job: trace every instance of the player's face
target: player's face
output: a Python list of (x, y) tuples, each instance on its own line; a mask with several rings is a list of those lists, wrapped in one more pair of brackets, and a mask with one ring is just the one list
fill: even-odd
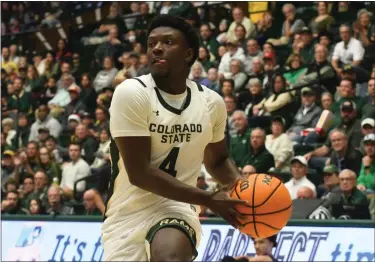
[(151, 68), (151, 72), (153, 76), (159, 76), (166, 77), (172, 72), (178, 73), (183, 71), (186, 67), (188, 52), (191, 52), (192, 50), (188, 48), (183, 35), (181, 31), (168, 27), (158, 27), (153, 30), (150, 34), (147, 41), (147, 53), (150, 63)]
[(257, 255), (267, 255), (271, 254), (272, 248), (273, 247), (272, 242), (267, 239), (261, 238), (256, 238), (258, 239), (254, 239), (254, 246)]

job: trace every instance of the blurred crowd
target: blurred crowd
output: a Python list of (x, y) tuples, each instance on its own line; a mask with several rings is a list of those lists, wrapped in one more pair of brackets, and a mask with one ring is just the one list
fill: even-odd
[[(228, 115), (226, 137), (231, 157), (245, 177), (258, 173), (270, 173), (284, 182), (293, 199), (321, 199), (321, 205), (314, 218), (332, 218), (353, 213), (349, 211), (358, 206), (366, 206), (363, 217), (375, 216), (375, 25), (373, 2), (316, 2), (305, 5), (299, 3), (269, 2), (267, 9), (256, 16), (246, 15), (242, 4), (220, 4), (210, 8), (198, 8), (194, 2), (132, 2), (126, 10), (114, 1), (109, 8), (109, 15), (102, 20), (92, 32), (80, 36), (80, 46), (93, 51), (88, 62), (82, 59), (83, 55), (76, 46), (70, 44), (74, 39), (60, 39), (53, 51), (26, 53), (16, 43), (1, 47), (2, 160), (1, 173), (2, 198), (1, 209), (3, 214), (69, 214), (102, 215), (104, 211), (108, 184), (111, 170), (110, 151), (109, 109), (114, 89), (124, 80), (149, 73), (146, 40), (147, 28), (152, 17), (162, 14), (175, 14), (183, 17), (196, 28), (201, 40), (198, 60), (192, 65), (189, 78), (217, 92), (223, 97)], [(75, 6), (77, 2), (46, 2), (39, 8), (28, 2), (2, 2), (2, 33), (13, 34), (33, 28), (54, 28), (72, 14), (66, 10)], [(214, 191), (218, 186), (203, 167), (196, 185), (203, 190)], [(215, 216), (202, 206), (201, 216)], [(252, 9), (259, 3), (252, 3)]]

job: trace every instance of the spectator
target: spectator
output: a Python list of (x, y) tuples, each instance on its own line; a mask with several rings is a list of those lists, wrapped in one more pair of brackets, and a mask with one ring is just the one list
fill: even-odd
[(375, 119), (375, 78), (373, 78), (369, 80), (368, 85), (368, 102), (363, 106), (362, 111), (362, 118), (371, 118)]
[(124, 52), (121, 58), (121, 63), (123, 64), (123, 68), (117, 73), (113, 81), (113, 86), (115, 87), (127, 79), (132, 78), (137, 76), (137, 72), (132, 64), (132, 62), (130, 58), (130, 52)]
[(358, 179), (358, 183), (357, 188), (362, 191), (368, 193), (374, 193), (375, 191), (375, 135), (373, 134), (369, 134), (364, 138), (365, 150), (365, 155), (362, 159), (362, 162), (360, 171)]
[(336, 71), (339, 76), (341, 76), (342, 70), (340, 67), (340, 63), (343, 64), (351, 64), (356, 72), (359, 83), (361, 79), (366, 78), (367, 74), (364, 70), (359, 67), (363, 59), (364, 53), (365, 51), (363, 47), (361, 42), (356, 39), (352, 37), (350, 27), (346, 25), (340, 25), (340, 37), (342, 41), (336, 44), (332, 58), (332, 64)]
[(31, 215), (45, 215), (46, 213), (45, 207), (43, 205), (41, 200), (37, 198), (35, 200), (35, 198), (30, 200), (30, 205), (28, 214)]
[(244, 14), (243, 10), (239, 7), (234, 7), (232, 13), (233, 17), (233, 21), (229, 27), (228, 31), (226, 35), (226, 39), (227, 41), (231, 41), (238, 40), (235, 35), (235, 31), (236, 27), (240, 24), (243, 25), (246, 30), (246, 37), (244, 38), (254, 37), (256, 33), (256, 27), (251, 21), (249, 18), (244, 16)]
[(246, 55), (244, 63), (244, 72), (249, 75), (252, 73), (253, 62), (254, 58), (261, 58), (263, 57), (263, 53), (260, 49), (258, 42), (254, 39), (249, 39), (246, 44), (246, 48), (243, 49), (247, 51), (246, 54)]
[(40, 163), (40, 168), (44, 171), (48, 178), (49, 182), (52, 182), (54, 178), (57, 178), (60, 182), (61, 180), (61, 169), (59, 165), (55, 161), (53, 156), (46, 147), (42, 147), (39, 149)]
[(24, 178), (23, 183), (23, 188), (18, 190), (19, 194), (19, 199), (21, 207), (27, 209), (29, 208), (29, 203), (30, 199), (29, 198), (32, 193), (34, 190), (34, 176), (32, 175), (28, 175)]
[(316, 98), (316, 94), (314, 90), (308, 87), (304, 87), (301, 92), (302, 96), (302, 105), (295, 115), (294, 120), (292, 126), (288, 129), (287, 133), (290, 139), (295, 142), (301, 143), (305, 140), (303, 136), (302, 131), (309, 128), (315, 128), (318, 121), (322, 112), (321, 108), (315, 104)]
[(215, 67), (215, 63), (211, 61), (211, 57), (209, 51), (205, 46), (201, 46), (199, 49), (199, 53), (197, 61), (201, 63), (204, 68), (204, 69), (207, 73), (209, 70), (210, 69)]
[(95, 90), (99, 93), (102, 89), (106, 87), (110, 87), (112, 84), (112, 82), (116, 75), (118, 71), (117, 69), (113, 67), (113, 62), (111, 57), (107, 56), (104, 59), (103, 66), (104, 70), (100, 71), (99, 72), (96, 76), (93, 82), (93, 86)]
[(54, 160), (55, 158), (56, 163), (60, 164), (63, 162), (62, 157), (64, 151), (65, 153), (65, 150), (59, 145), (57, 145), (57, 140), (53, 136), (49, 136), (46, 141), (46, 146), (49, 152), (53, 157)]
[(75, 52), (74, 51), (72, 58), (72, 66), (71, 73), (74, 77), (77, 81), (83, 73), (84, 69), (84, 65), (81, 62), (79, 53)]
[(355, 81), (345, 78), (343, 80), (342, 78), (340, 85), (338, 89), (340, 99), (334, 103), (332, 107), (332, 112), (337, 116), (335, 117), (339, 117), (339, 109), (342, 104), (346, 101), (352, 101), (355, 103), (356, 109), (359, 117), (363, 106), (363, 100), (362, 98), (355, 95), (356, 91)]
[(238, 42), (236, 41), (228, 41), (226, 44), (228, 50), (223, 56), (221, 59), (218, 70), (219, 74), (219, 78), (222, 79), (225, 75), (225, 73), (229, 73), (230, 71), (230, 64), (233, 59), (237, 59), (241, 61), (242, 62), (244, 62), (245, 58), (244, 51), (241, 47), (238, 47)]
[(313, 36), (316, 37), (323, 31), (331, 31), (331, 26), (335, 23), (335, 19), (329, 14), (329, 9), (328, 2), (319, 2), (315, 5), (317, 5), (318, 16), (313, 19), (310, 23), (309, 27), (312, 28)]
[(285, 133), (285, 121), (282, 117), (276, 116), (272, 118), (271, 128), (272, 134), (267, 135), (265, 144), (266, 148), (273, 156), (275, 160), (274, 165), (276, 169), (280, 169), (283, 172), (287, 172), (291, 169), (289, 164), (294, 154), (292, 141), (289, 138)]
[(258, 78), (259, 79), (261, 83), (263, 83), (264, 75), (264, 63), (262, 59), (258, 57), (257, 57), (252, 60), (252, 71), (249, 75), (249, 79), (256, 78)]
[(1, 151), (3, 152), (3, 154), (1, 164), (1, 185), (2, 187), (11, 179), (15, 177), (15, 165), (13, 160), (13, 156), (15, 155), (14, 151), (10, 150)]
[(273, 45), (277, 46), (282, 45), (286, 45), (291, 37), (296, 33), (300, 31), (305, 25), (302, 19), (297, 18), (296, 15), (296, 10), (294, 5), (289, 3), (288, 3), (283, 6), (282, 11), (285, 17), (285, 19), (282, 26), (281, 37), (282, 38), (276, 39), (269, 39), (268, 41), (272, 43)]
[(298, 54), (300, 54), (304, 62), (308, 64), (313, 62), (314, 54), (314, 45), (313, 38), (311, 30), (307, 27), (303, 27), (299, 33), (300, 36), (301, 46), (298, 45), (298, 46), (294, 52), (297, 51)]
[(14, 95), (13, 95), (8, 99), (7, 103), (8, 109), (9, 111), (3, 113), (4, 116), (10, 116), (20, 112), (25, 113), (30, 116), (33, 112), (33, 106), (34, 104), (32, 96), (30, 92), (26, 92), (24, 89), (24, 84), (22, 79), (18, 77), (16, 77), (13, 82), (13, 86), (15, 91)]
[(49, 207), (46, 212), (50, 215), (70, 215), (74, 214), (74, 212), (73, 208), (66, 205), (65, 204), (61, 197), (60, 190), (61, 189), (53, 185), (48, 190), (48, 201)]
[(207, 75), (207, 79), (204, 79), (201, 83), (212, 90), (213, 90), (219, 93), (220, 92), (219, 87), (220, 89), (220, 83), (218, 79), (218, 75), (217, 70), (216, 68), (210, 68), (208, 71)]
[[(74, 197), (73, 192), (76, 181), (82, 178), (90, 175), (90, 168), (86, 161), (82, 159), (81, 154), (81, 145), (73, 143), (69, 145), (69, 157), (71, 161), (63, 167), (62, 174), (62, 178), (60, 186), (64, 192), (64, 196), (70, 199)], [(85, 189), (86, 185), (85, 181), (82, 181), (77, 184), (77, 191), (82, 193)]]
[(95, 139), (100, 140), (99, 137), (99, 135), (102, 129), (106, 129), (109, 130), (109, 111), (108, 113), (105, 109), (98, 107), (95, 112), (95, 115), (96, 121), (94, 125), (94, 132), (92, 132), (89, 130), (90, 133)]
[(232, 96), (234, 93), (234, 81), (231, 79), (224, 79), (222, 82), (220, 93), (221, 96), (225, 98), (225, 97), (230, 96)]
[(1, 204), (1, 213), (4, 214), (20, 214), (22, 215), (27, 214), (27, 211), (22, 208), (21, 208), (20, 204), (19, 195), (17, 191), (8, 191), (6, 195), (6, 199), (3, 200)]
[(12, 146), (16, 149), (23, 148), (27, 146), (28, 141), (30, 134), (30, 128), (26, 114), (22, 113), (18, 113), (18, 123), (17, 132), (15, 136), (12, 140)]
[(264, 98), (262, 91), (261, 81), (257, 78), (251, 78), (248, 83), (248, 90), (240, 93), (238, 97), (238, 105), (239, 109), (244, 110), (245, 114), (248, 116), (252, 116), (253, 108), (253, 107), (261, 102)]
[(80, 144), (83, 151), (82, 157), (90, 166), (94, 160), (95, 156), (95, 152), (96, 152), (98, 147), (98, 143), (95, 139), (90, 136), (89, 135), (88, 129), (85, 125), (81, 124), (80, 124), (76, 127), (75, 134), (72, 140)]
[(9, 48), (8, 47), (4, 47), (3, 46), (2, 51), (1, 68), (3, 69), (9, 74), (13, 72), (18, 72), (18, 68), (16, 63), (15, 62), (11, 60)]
[(40, 98), (40, 104), (46, 104), (51, 100), (53, 99), (57, 92), (57, 82), (55, 77), (52, 76), (48, 78), (46, 82)]
[(58, 63), (55, 62), (55, 56), (53, 52), (51, 51), (47, 51), (45, 59), (43, 60), (45, 68), (44, 67), (44, 71), (40, 70), (38, 70), (38, 74), (40, 72), (42, 72), (42, 74), (39, 74), (42, 78), (47, 79), (51, 77), (56, 77), (58, 74), (59, 66), (58, 68)]
[(340, 172), (345, 169), (349, 169), (358, 174), (359, 174), (362, 155), (359, 150), (354, 149), (351, 145), (348, 145), (348, 139), (344, 132), (340, 130), (333, 130), (330, 135), (330, 138), (332, 147), (332, 151), (329, 162), (334, 165), (337, 166)]
[[(104, 211), (103, 213), (98, 206), (100, 206), (100, 202), (102, 203), (100, 196), (100, 195), (93, 190), (89, 190), (85, 192), (83, 196), (83, 202), (85, 209), (84, 215), (96, 215), (100, 216), (103, 215)], [(103, 207), (104, 209), (104, 205), (103, 203)]]
[(313, 190), (309, 187), (304, 186), (304, 187), (299, 188), (297, 192), (297, 199), (315, 199), (316, 197)]
[(93, 113), (95, 111), (96, 105), (97, 94), (95, 90), (92, 85), (91, 79), (87, 73), (83, 73), (81, 77), (81, 83), (80, 87), (81, 87), (80, 99), (85, 106), (86, 104), (86, 108), (89, 113)]
[(247, 165), (243, 167), (241, 171), (242, 175), (246, 178), (247, 178), (251, 175), (256, 173), (256, 171), (254, 167), (250, 165)]
[(324, 199), (328, 197), (330, 193), (339, 191), (339, 180), (338, 176), (339, 172), (338, 168), (334, 165), (329, 164), (324, 167), (323, 172), (323, 184), (319, 185), (317, 188), (317, 198), (322, 199)]
[(9, 51), (10, 55), (9, 56), (11, 61), (12, 61), (18, 65), (19, 63), (20, 57), (18, 55), (18, 46), (15, 44), (13, 44), (9, 46)]
[(72, 56), (71, 52), (68, 51), (67, 44), (66, 40), (62, 39), (59, 39), (57, 43), (57, 47), (56, 51), (55, 56), (56, 61), (59, 62), (65, 61), (71, 57)]
[(241, 60), (237, 59), (233, 59), (231, 60), (230, 69), (230, 73), (226, 74), (224, 74), (225, 76), (225, 78), (229, 78), (234, 80), (234, 89), (235, 93), (238, 93), (243, 90), (244, 85), (247, 79), (247, 75), (241, 71), (243, 71), (243, 64)]
[(188, 78), (193, 81), (197, 83), (197, 84), (201, 84), (206, 78), (207, 76), (207, 72), (206, 74), (205, 70), (202, 65), (199, 61), (196, 61), (192, 66)]
[(265, 95), (267, 95), (271, 93), (272, 87), (272, 80), (276, 79), (276, 74), (277, 74), (281, 73), (281, 69), (279, 65), (276, 62), (276, 56), (274, 52), (275, 51), (263, 51), (264, 53), (263, 60), (264, 58), (264, 69), (263, 86)]
[(289, 192), (291, 196), (292, 200), (296, 199), (298, 190), (303, 187), (307, 187), (314, 191), (314, 196), (316, 196), (316, 188), (314, 184), (307, 178), (308, 166), (306, 159), (302, 156), (297, 156), (292, 159), (291, 164), (291, 169), (292, 177), (285, 185)]
[(368, 11), (365, 9), (361, 9), (357, 14), (357, 21), (353, 24), (354, 36), (357, 39), (361, 42), (365, 50), (365, 54), (364, 59), (367, 55), (369, 59), (370, 60), (374, 61), (373, 59), (375, 58), (374, 54), (372, 54), (374, 50), (375, 34), (375, 26), (372, 22), (371, 24), (372, 13)]
[(14, 163), (16, 168), (15, 171), (15, 176), (17, 181), (23, 181), (27, 174), (34, 174), (36, 169), (38, 169), (40, 163), (39, 161), (39, 157), (38, 144), (34, 141), (30, 141), (29, 143), (28, 141), (26, 152), (22, 150), (19, 154), (19, 155), (14, 158)]
[(235, 132), (235, 129), (234, 124), (232, 118), (234, 112), (237, 108), (236, 107), (236, 98), (232, 95), (226, 95), (228, 96), (224, 96), (224, 101), (226, 106), (227, 116), (227, 121), (229, 129), (230, 130), (226, 130), (230, 133)]
[(137, 18), (136, 18), (139, 13), (139, 3), (137, 2), (132, 2), (130, 5), (130, 10), (132, 15), (135, 15), (135, 17), (126, 18), (125, 21), (126, 26), (129, 30), (133, 30), (134, 28), (135, 23)]
[[(350, 170), (346, 169), (341, 171), (339, 175), (339, 184), (340, 190), (339, 192), (330, 194), (326, 201), (332, 205), (341, 205), (343, 210), (342, 215), (346, 215), (346, 210), (354, 209), (353, 208), (354, 205), (361, 205), (368, 206), (368, 201), (365, 194), (356, 188), (357, 178), (355, 173)], [(368, 214), (369, 218), (370, 216), (369, 212)]]
[(67, 122), (69, 116), (73, 114), (77, 114), (80, 112), (86, 111), (86, 106), (80, 98), (80, 94), (81, 90), (77, 85), (71, 85), (68, 89), (69, 94), (70, 98), (70, 103), (65, 106), (64, 110), (63, 125), (66, 126)]
[(43, 88), (43, 80), (39, 75), (37, 70), (35, 66), (31, 65), (29, 65), (27, 69), (27, 74), (25, 82), (25, 91), (29, 92), (33, 92), (34, 97), (39, 98)]
[(286, 90), (286, 81), (284, 77), (280, 74), (276, 74), (273, 79), (272, 88), (272, 94), (266, 97), (258, 104), (253, 107), (253, 114), (256, 116), (274, 116), (278, 115), (282, 117), (286, 120), (286, 126), (288, 126), (290, 122), (291, 114), (290, 110), (288, 105), (292, 102), (292, 98), (289, 92), (281, 92)]
[(34, 140), (34, 141), (38, 141), (38, 132), (40, 128), (47, 128), (50, 132), (51, 135), (57, 138), (58, 137), (60, 133), (62, 128), (60, 123), (54, 118), (49, 114), (50, 111), (47, 105), (40, 105), (37, 110), (37, 118), (35, 122), (31, 125), (31, 130), (29, 138), (29, 141)]
[[(228, 25), (228, 21), (226, 19), (222, 19), (220, 22), (218, 30), (219, 31), (217, 35), (216, 40), (221, 44), (225, 44), (226, 40), (227, 42), (227, 37)], [(218, 53), (220, 56), (220, 48), (219, 46)]]
[(151, 71), (150, 65), (147, 54), (144, 54), (142, 53), (141, 52), (139, 61), (140, 65), (138, 68), (137, 72), (137, 76), (145, 75), (150, 73)]
[(321, 97), (321, 105), (323, 110), (327, 110), (331, 111), (331, 108), (333, 104), (333, 97), (331, 93), (327, 91), (328, 92), (324, 92)]
[(238, 24), (235, 28), (235, 37), (239, 44), (239, 46), (243, 48), (243, 50), (247, 50), (247, 45), (246, 47), (247, 38), (245, 38), (246, 34), (246, 30), (244, 26), (242, 24)]
[[(340, 124), (336, 126), (336, 128), (342, 130), (345, 134), (348, 139), (348, 144), (356, 149), (359, 148), (362, 138), (361, 129), (361, 125), (360, 120), (356, 118), (357, 114), (356, 115), (355, 103), (348, 101), (342, 104), (341, 109), (341, 120)], [(327, 157), (329, 153), (331, 144), (329, 137), (328, 137), (323, 146), (320, 147), (311, 152), (305, 154), (305, 158), (310, 162), (310, 166), (313, 168), (321, 169), (324, 164), (327, 160)], [(313, 136), (317, 136), (317, 133), (313, 132), (309, 134), (309, 141), (313, 141)]]
[(30, 194), (29, 199), (29, 200), (34, 199), (39, 199), (42, 203), (42, 204), (45, 208), (48, 204), (48, 184), (49, 184), (47, 175), (46, 174), (43, 170), (37, 170), (34, 176), (34, 191)]
[(148, 27), (153, 17), (153, 14), (149, 13), (149, 7), (148, 3), (144, 2), (140, 4), (140, 16), (138, 16), (135, 23), (134, 28), (136, 32), (137, 38), (142, 45), (142, 46), (146, 46), (146, 35)]
[(333, 36), (330, 32), (324, 31), (323, 31), (319, 33), (318, 38), (318, 43), (326, 48), (327, 50), (328, 55), (327, 56), (327, 60), (330, 61), (332, 60), (332, 57), (334, 49), (333, 40)]
[(69, 104), (71, 100), (69, 93), (67, 90), (72, 86), (77, 86), (74, 82), (74, 78), (71, 74), (67, 73), (65, 73), (61, 76), (61, 80), (59, 80), (60, 84), (61, 85), (57, 84), (58, 85), (58, 89), (56, 95), (48, 102), (48, 106), (51, 110), (55, 108), (56, 108), (62, 111), (62, 108)]
[[(277, 238), (277, 234), (271, 236), (267, 238), (252, 238), (254, 244), (254, 248), (256, 252), (256, 257), (260, 258), (264, 258), (264, 257), (272, 259), (268, 261), (276, 261), (276, 260), (272, 254), (272, 250), (277, 247), (277, 241), (276, 243)], [(266, 261), (268, 260), (260, 259), (256, 261)]]
[(2, 123), (2, 132), (3, 132), (5, 136), (6, 142), (7, 145), (10, 146), (12, 145), (12, 141), (16, 135), (18, 133), (13, 129), (14, 125), (14, 122), (12, 118), (7, 118), (3, 119), (1, 123)]
[(98, 149), (95, 154), (95, 159), (93, 163), (92, 163), (90, 167), (93, 168), (99, 168), (101, 167), (110, 160), (110, 143), (111, 145), (110, 135), (107, 128), (106, 130), (105, 128), (100, 130), (100, 144)]
[(251, 165), (256, 171), (256, 173), (266, 173), (272, 166), (273, 168), (275, 163), (274, 158), (271, 153), (267, 150), (265, 146), (266, 134), (264, 130), (260, 128), (254, 128), (251, 133), (250, 143), (251, 145), (248, 152), (243, 159), (241, 166), (242, 167), (246, 165)]
[(302, 79), (307, 70), (303, 63), (301, 55), (297, 54), (293, 54), (287, 59), (286, 64), (284, 76), (289, 84), (294, 85), (298, 80)]
[(125, 51), (131, 51), (123, 44), (121, 44), (121, 42), (118, 38), (118, 31), (117, 27), (112, 27), (108, 32), (108, 40), (102, 44), (98, 47), (94, 54), (96, 61), (97, 65), (103, 65), (104, 59), (104, 58), (109, 56), (113, 59), (114, 57), (118, 57)]
[(218, 55), (219, 42), (216, 40), (212, 33), (212, 31), (209, 25), (210, 24), (202, 24), (200, 28), (200, 44), (204, 47), (215, 57), (219, 56)]
[(244, 157), (247, 153), (249, 149), (250, 145), (250, 135), (251, 131), (248, 127), (248, 122), (246, 114), (242, 111), (238, 110), (233, 113), (231, 121), (232, 120), (235, 128), (234, 132), (230, 133), (230, 145), (229, 150), (231, 158), (235, 162), (236, 166), (240, 166), (242, 162)]

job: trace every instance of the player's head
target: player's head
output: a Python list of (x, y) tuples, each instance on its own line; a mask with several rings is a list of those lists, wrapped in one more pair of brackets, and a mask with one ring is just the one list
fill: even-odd
[(277, 241), (276, 243), (277, 235), (273, 235), (273, 236), (266, 238), (252, 238), (254, 245), (254, 247), (256, 251), (256, 255), (271, 255), (272, 253), (272, 249), (277, 246)]
[(171, 72), (188, 74), (190, 68), (198, 57), (199, 49), (199, 38), (197, 33), (193, 27), (182, 18), (170, 15), (162, 15), (156, 17), (152, 20), (147, 33), (147, 52), (151, 66), (151, 72), (153, 76), (168, 76)]

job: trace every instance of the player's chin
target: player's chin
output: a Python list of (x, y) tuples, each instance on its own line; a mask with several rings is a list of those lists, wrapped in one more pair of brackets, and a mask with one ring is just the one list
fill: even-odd
[(169, 72), (170, 71), (166, 68), (162, 68), (157, 66), (152, 66), (151, 68), (151, 72), (152, 76), (157, 77), (163, 77), (168, 76)]

